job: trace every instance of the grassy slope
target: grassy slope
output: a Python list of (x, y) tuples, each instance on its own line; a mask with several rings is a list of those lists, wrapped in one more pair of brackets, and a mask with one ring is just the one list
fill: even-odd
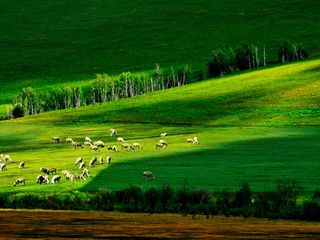
[[(0, 122), (1, 129), (5, 129), (0, 136), (0, 152), (10, 153), (17, 162), (8, 166), (8, 171), (1, 172), (0, 185), (2, 191), (10, 191), (14, 189), (10, 185), (17, 176), (27, 176), (28, 185), (14, 190), (47, 191), (68, 190), (79, 188), (90, 190), (104, 187), (115, 189), (133, 184), (145, 187), (156, 186), (169, 183), (176, 188), (187, 182), (190, 186), (205, 186), (212, 190), (237, 187), (242, 180), (249, 180), (254, 190), (270, 189), (278, 178), (295, 179), (307, 190), (312, 190), (318, 187), (319, 177), (318, 171), (319, 165), (318, 157), (320, 153), (319, 105), (320, 93), (319, 70), (320, 59), (236, 75), (137, 97), (84, 108), (53, 112), (11, 121)], [(83, 156), (87, 164), (92, 155), (105, 156), (109, 154), (113, 157), (113, 162), (110, 166), (100, 165), (90, 169), (92, 178), (87, 183), (62, 181), (60, 185), (38, 188), (34, 180), (41, 166), (51, 167), (56, 166), (60, 171), (65, 168), (75, 172), (79, 170), (72, 164), (77, 156)], [(86, 149), (80, 150), (72, 150), (64, 144), (55, 145), (49, 142), (51, 136), (71, 137), (81, 142), (85, 136), (103, 140), (112, 145), (116, 140), (107, 136), (105, 131), (110, 127), (116, 127), (122, 136), (130, 142), (140, 142), (144, 147), (141, 151), (109, 153), (104, 148), (100, 153), (95, 154)], [(167, 150), (155, 150), (154, 145), (159, 139), (159, 132), (167, 131), (170, 135), (167, 139), (169, 146)], [(140, 176), (143, 170), (152, 170), (157, 178), (153, 181), (146, 181)], [(200, 140), (199, 146), (185, 144), (185, 139), (196, 134)], [(21, 170), (17, 169), (18, 161), (26, 161), (27, 169)], [(294, 126), (309, 126), (302, 128), (291, 127)]]
[(187, 63), (193, 66), (202, 66), (206, 63), (212, 49), (227, 46), (235, 46), (243, 42), (255, 43), (261, 46), (266, 45), (269, 57), (274, 60), (278, 43), (283, 40), (302, 42), (310, 53), (319, 54), (318, 40), (320, 36), (319, 3), (315, 0), (298, 1), (292, 0), (279, 1), (275, 0), (255, 0), (251, 1), (219, 0), (212, 1), (198, 0), (176, 1), (160, 0), (110, 0), (106, 1), (100, 0), (51, 0), (45, 1), (31, 0), (23, 3), (18, 0), (0, 0), (0, 53), (0, 88), (4, 90), (0, 97), (0, 104), (10, 103), (13, 96), (22, 88), (30, 85), (38, 87), (78, 80), (92, 78), (96, 72), (116, 73), (125, 70), (141, 70), (152, 69), (157, 62), (162, 66), (179, 65)]

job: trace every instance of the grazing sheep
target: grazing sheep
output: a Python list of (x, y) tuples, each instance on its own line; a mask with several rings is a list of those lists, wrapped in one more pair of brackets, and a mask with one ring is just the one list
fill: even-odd
[(6, 163), (11, 162), (9, 163), (14, 163), (11, 158), (11, 156), (6, 154), (6, 155), (1, 154), (0, 156), (1, 160), (2, 160)]
[(48, 169), (43, 167), (40, 168), (40, 173), (43, 173), (49, 175)]
[(187, 143), (193, 143), (195, 141), (191, 138), (187, 138)]
[(115, 129), (111, 128), (110, 127), (109, 132), (110, 136), (117, 135), (117, 131)]
[(89, 147), (93, 146), (91, 142), (85, 141), (84, 144), (85, 146)]
[(138, 143), (133, 143), (132, 146), (134, 149), (140, 149), (143, 147)]
[(68, 170), (64, 170), (63, 169), (62, 174), (65, 176), (70, 173)]
[(125, 141), (122, 137), (118, 137), (117, 140), (119, 143), (124, 143)]
[(17, 178), (14, 182), (13, 187), (14, 187), (19, 184), (22, 183), (23, 183), (23, 187), (25, 185), (26, 179), (27, 178)]
[(83, 161), (82, 157), (78, 157), (75, 162), (75, 165), (77, 165), (83, 162)]
[(100, 151), (99, 147), (94, 145), (91, 145), (90, 148), (91, 151)]
[(95, 164), (97, 160), (97, 157), (93, 157), (90, 162), (89, 165), (91, 167), (93, 167)]
[(167, 146), (169, 145), (165, 142), (167, 141), (161, 140), (159, 140), (159, 143)]
[(72, 138), (66, 138), (66, 144), (72, 144), (73, 141)]
[(4, 163), (0, 163), (0, 171), (4, 171), (5, 167), (6, 169), (6, 164)]
[(48, 174), (52, 173), (56, 173), (57, 169), (55, 168), (51, 168), (48, 170)]
[(89, 170), (86, 168), (84, 169), (83, 170), (82, 174), (81, 174), (83, 178), (89, 177)]
[(103, 141), (100, 140), (98, 141), (93, 142), (93, 145), (98, 147), (103, 148), (105, 147), (105, 145)]
[(59, 175), (54, 175), (51, 180), (52, 185), (53, 184), (57, 183), (58, 185), (60, 182), (61, 176)]
[(75, 149), (77, 148), (81, 148), (82, 150), (83, 147), (81, 143), (79, 142), (72, 142), (71, 146)]
[(107, 156), (106, 161), (109, 165), (111, 162), (111, 156)]
[(193, 144), (199, 144), (198, 139), (197, 137), (194, 137), (193, 142)]
[(165, 133), (161, 133), (160, 136), (161, 137), (166, 137), (168, 135), (165, 131)]
[(85, 137), (85, 142), (90, 142), (91, 144), (92, 140), (88, 137)]
[(65, 176), (66, 179), (69, 180), (73, 181), (74, 177), (74, 175), (69, 172), (67, 172)]
[(85, 167), (85, 163), (83, 162), (81, 162), (79, 168), (80, 170), (84, 168)]
[(25, 167), (25, 163), (22, 161), (21, 163), (20, 161), (19, 168), (19, 169), (23, 169)]
[(61, 139), (60, 137), (52, 137), (53, 144), (54, 143), (60, 143)]
[(71, 180), (77, 180), (77, 179), (81, 180), (85, 180), (85, 178), (81, 175), (83, 174), (79, 174), (77, 173), (73, 175), (73, 179)]
[(117, 147), (114, 145), (112, 146), (108, 146), (108, 150), (110, 150), (116, 152), (117, 151)]
[(48, 176), (42, 175), (38, 175), (37, 178), (37, 182), (35, 183), (39, 183), (41, 185), (43, 183), (49, 183), (49, 181)]
[(100, 164), (103, 164), (104, 162), (104, 161), (103, 157), (100, 157), (99, 160)]
[(156, 146), (156, 148), (163, 148), (163, 149), (167, 147), (167, 145), (162, 143), (157, 143)]
[(135, 149), (133, 148), (129, 145), (131, 144), (125, 143), (122, 144), (122, 149), (129, 151)]
[(143, 174), (143, 175), (145, 178), (149, 178), (150, 180), (150, 178), (154, 179), (155, 177), (152, 172), (148, 171), (144, 171)]

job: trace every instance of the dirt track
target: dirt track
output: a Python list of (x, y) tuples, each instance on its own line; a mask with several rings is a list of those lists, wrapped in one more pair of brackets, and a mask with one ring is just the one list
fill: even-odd
[(191, 216), (184, 217), (174, 214), (156, 214), (152, 215), (144, 214), (132, 214), (101, 212), (52, 211), (1, 210), (0, 213), (0, 239), (17, 239), (15, 238), (28, 239), (65, 238), (70, 239), (96, 238), (127, 239), (189, 239), (191, 238), (204, 239), (286, 239), (290, 238), (303, 239), (320, 239), (320, 223), (308, 222), (286, 221), (270, 221), (265, 219), (243, 218), (234, 218), (216, 217), (208, 220), (204, 217), (197, 216), (195, 220), (192, 220)]

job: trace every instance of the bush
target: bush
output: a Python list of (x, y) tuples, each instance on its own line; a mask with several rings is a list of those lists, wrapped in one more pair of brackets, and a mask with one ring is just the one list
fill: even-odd
[(319, 202), (315, 201), (307, 201), (303, 203), (303, 215), (304, 219), (308, 220), (319, 221), (320, 221), (320, 206)]
[(13, 117), (11, 118), (17, 118), (24, 117), (24, 110), (22, 104), (18, 103), (14, 105), (11, 111), (11, 114), (9, 114)]
[(247, 181), (243, 182), (241, 187), (235, 194), (235, 206), (239, 208), (241, 208), (245, 206), (247, 206), (251, 203), (252, 197), (252, 193), (249, 187), (249, 185)]

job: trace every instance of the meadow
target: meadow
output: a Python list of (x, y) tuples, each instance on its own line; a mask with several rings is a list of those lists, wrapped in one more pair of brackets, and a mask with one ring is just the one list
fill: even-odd
[[(174, 189), (186, 185), (192, 187), (204, 187), (211, 191), (217, 191), (225, 189), (233, 190), (238, 188), (242, 181), (247, 180), (254, 191), (273, 190), (277, 179), (296, 180), (306, 193), (318, 188), (319, 177), (318, 173), (320, 149), (319, 106), (319, 59), (301, 62), (204, 81), (173, 89), (156, 92), (127, 99), (60, 111), (55, 111), (8, 121), (0, 121), (0, 128), (4, 130), (0, 137), (0, 152), (10, 154), (16, 163), (8, 165), (7, 171), (0, 172), (0, 191), (29, 191), (44, 192), (67, 191), (78, 189), (85, 190), (97, 190), (101, 188), (118, 189), (131, 185), (140, 186), (145, 189), (170, 184)], [(89, 169), (92, 176), (86, 181), (69, 182), (63, 179), (59, 185), (37, 185), (36, 180), (40, 167), (57, 167), (59, 172), (66, 168), (73, 173), (80, 172), (74, 164), (75, 158), (82, 156), (86, 163), (95, 155), (104, 157), (108, 155), (112, 156), (112, 164), (97, 165)], [(116, 144), (116, 138), (108, 136), (107, 131), (111, 127), (116, 128), (120, 136), (130, 143), (139, 142), (144, 149), (128, 152), (121, 150), (115, 153), (102, 149), (95, 153), (86, 148), (75, 150), (63, 143), (55, 144), (50, 141), (52, 136), (69, 137), (82, 142), (86, 136), (96, 140), (102, 140), (108, 145)], [(169, 145), (166, 149), (156, 149), (155, 145), (160, 139), (160, 132), (168, 132), (169, 136), (165, 138)], [(26, 186), (12, 187), (14, 179), (22, 175), (27, 178)], [(152, 171), (156, 178), (152, 180), (143, 179), (142, 172), (146, 170)], [(185, 139), (194, 136), (199, 138), (200, 145), (187, 144)], [(21, 170), (17, 168), (20, 161), (25, 161), (27, 167)]]
[(177, 1), (157, 0), (133, 0), (129, 2), (124, 0), (107, 0), (74, 1), (52, 0), (41, 2), (34, 0), (22, 3), (17, 0), (7, 1), (1, 0), (0, 5), (0, 28), (2, 32), (0, 39), (0, 87), (3, 91), (0, 96), (0, 114), (5, 113), (8, 105), (12, 103), (12, 99), (24, 86), (38, 88), (90, 81), (96, 73), (118, 74), (123, 71), (141, 71), (152, 70), (157, 62), (162, 67), (179, 66), (186, 64), (196, 69), (205, 67), (210, 57), (210, 52), (214, 49), (226, 47), (235, 47), (242, 43), (254, 43), (262, 49), (264, 45), (271, 62), (276, 62), (279, 43), (286, 40), (297, 43), (302, 43), (311, 56), (319, 56), (319, 3), (313, 0), (302, 1), (286, 0), (281, 2), (274, 0), (256, 0), (250, 1), (218, 0), (214, 1), (198, 0)]

